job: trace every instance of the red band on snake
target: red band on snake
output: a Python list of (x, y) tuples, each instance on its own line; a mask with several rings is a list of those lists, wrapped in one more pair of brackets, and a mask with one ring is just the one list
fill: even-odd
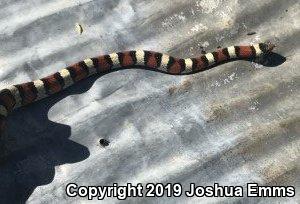
[(92, 75), (99, 73), (104, 73), (118, 69), (125, 69), (138, 67), (141, 68), (159, 71), (164, 73), (177, 75), (184, 74), (190, 74), (206, 70), (213, 66), (233, 60), (244, 59), (250, 59), (258, 57), (271, 52), (275, 45), (268, 43), (261, 43), (256, 45), (246, 46), (233, 46), (217, 50), (213, 52), (204, 54), (202, 56), (195, 58), (180, 59), (157, 52), (140, 50), (115, 53), (110, 54), (88, 59), (69, 66), (62, 70), (44, 78), (30, 82), (11, 86), (1, 90), (0, 93), (0, 137), (3, 132), (7, 115), (15, 109), (21, 106), (27, 105), (61, 91), (71, 85)]

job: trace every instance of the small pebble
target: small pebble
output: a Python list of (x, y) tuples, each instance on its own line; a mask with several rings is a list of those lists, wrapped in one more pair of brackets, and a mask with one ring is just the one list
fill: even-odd
[(82, 26), (78, 23), (76, 23), (75, 26), (76, 32), (81, 35), (83, 31), (83, 30)]
[(110, 142), (104, 139), (100, 139), (99, 143), (104, 147), (108, 146)]
[(252, 35), (256, 34), (256, 32), (248, 32), (247, 35)]

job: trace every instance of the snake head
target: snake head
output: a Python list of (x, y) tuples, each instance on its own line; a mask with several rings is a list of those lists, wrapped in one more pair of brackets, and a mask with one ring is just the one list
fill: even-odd
[(262, 52), (267, 54), (272, 52), (272, 50), (276, 47), (275, 44), (272, 43), (268, 41), (264, 43), (260, 43), (259, 46), (262, 51)]

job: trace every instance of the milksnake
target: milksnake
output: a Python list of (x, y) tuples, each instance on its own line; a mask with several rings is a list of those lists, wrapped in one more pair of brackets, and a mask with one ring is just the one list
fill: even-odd
[(38, 80), (10, 86), (0, 91), (0, 137), (3, 132), (7, 115), (15, 109), (22, 106), (27, 105), (61, 91), (75, 83), (92, 75), (111, 71), (119, 69), (131, 68), (138, 67), (138, 68), (154, 70), (169, 74), (177, 75), (184, 74), (190, 74), (206, 70), (213, 66), (233, 60), (244, 59), (250, 59), (262, 56), (271, 52), (274, 47), (274, 45), (270, 43), (261, 43), (249, 46), (232, 46), (225, 48), (221, 48), (213, 52), (204, 54), (196, 58), (180, 59), (157, 52), (140, 50), (115, 53), (87, 59), (67, 67), (58, 72)]

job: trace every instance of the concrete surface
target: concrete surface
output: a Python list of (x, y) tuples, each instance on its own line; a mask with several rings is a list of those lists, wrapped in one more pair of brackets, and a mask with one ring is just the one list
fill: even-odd
[[(68, 198), (65, 194), (66, 183), (75, 182), (79, 185), (107, 185), (143, 182), (166, 183), (180, 182), (185, 189), (191, 182), (200, 185), (212, 185), (217, 182), (223, 185), (245, 185), (250, 182), (256, 182), (262, 185), (292, 185), (296, 187), (296, 196), (292, 198), (203, 198), (199, 197), (161, 198), (128, 198), (124, 203), (214, 203), (300, 203), (300, 173), (299, 169), (300, 147), (300, 109), (299, 91), (300, 71), (299, 67), (300, 5), (297, 0), (228, 0), (172, 0), (167, 1), (155, 0), (50, 0), (1, 0), (0, 8), (0, 86), (25, 82), (40, 78), (61, 69), (67, 65), (86, 58), (116, 51), (135, 49), (145, 49), (163, 52), (180, 57), (193, 57), (199, 55), (203, 46), (208, 51), (215, 50), (217, 46), (239, 45), (271, 40), (277, 44), (276, 52), (287, 60), (271, 67), (245, 61), (231, 62), (202, 73), (186, 76), (173, 76), (142, 70), (123, 70), (87, 80), (51, 98), (14, 112), (8, 119), (9, 128), (3, 142), (9, 152), (8, 161), (0, 168), (0, 201), (14, 203), (86, 203), (86, 198)], [(102, 137), (111, 143), (105, 148), (98, 144)], [(120, 203), (116, 198), (107, 198), (102, 203)], [(74, 29), (77, 22), (84, 29), (81, 35)], [(257, 32), (251, 36), (246, 34), (250, 32)]]

